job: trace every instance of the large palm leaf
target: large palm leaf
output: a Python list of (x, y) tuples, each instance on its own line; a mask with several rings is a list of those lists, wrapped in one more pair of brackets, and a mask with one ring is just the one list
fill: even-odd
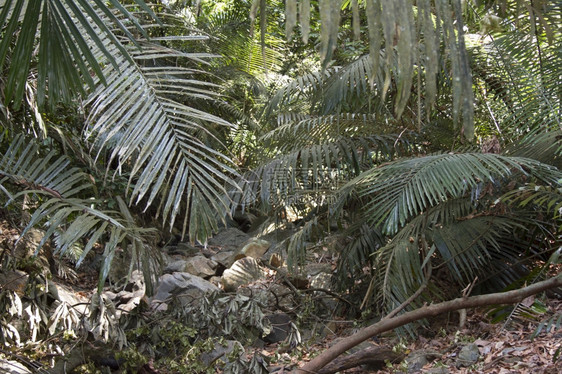
[[(184, 36), (146, 39), (139, 36), (135, 41), (143, 50), (137, 49), (133, 43), (124, 43), (126, 56), (114, 57), (119, 69), (108, 63), (103, 71), (107, 84), (101, 85), (91, 94), (86, 103), (89, 109), (86, 131), (86, 136), (93, 139), (95, 148), (100, 152), (108, 147), (111, 151), (109, 159), (117, 161), (120, 166), (130, 165), (131, 202), (138, 203), (145, 198), (147, 208), (156, 201), (160, 202), (160, 210), (163, 217), (172, 226), (178, 214), (184, 211), (183, 232), (189, 227), (189, 239), (204, 241), (217, 227), (217, 221), (225, 216), (228, 204), (224, 201), (225, 186), (234, 186), (231, 177), (236, 174), (229, 159), (219, 150), (224, 147), (218, 137), (221, 133), (216, 127), (230, 128), (229, 123), (198, 108), (198, 101), (217, 101), (216, 85), (209, 83), (211, 79), (201, 68), (212, 55), (205, 53), (184, 51), (168, 47), (164, 44), (171, 41), (186, 43), (202, 40), (202, 35), (190, 34)], [(160, 17), (169, 25), (178, 25), (179, 19), (162, 13)], [(119, 52), (107, 39), (103, 39), (105, 47), (115, 55)], [(103, 59), (101, 51), (96, 56)]]
[[(124, 52), (123, 48), (111, 29), (113, 24), (133, 41), (133, 36), (118, 17), (113, 12), (110, 7), (115, 9), (140, 32), (144, 33), (137, 20), (116, 0), (111, 0), (108, 4), (99, 0), (92, 1), (84, 0), (73, 1), (67, 0), (1, 0), (0, 5), (0, 28), (4, 36), (0, 42), (0, 68), (7, 61), (12, 61), (7, 74), (4, 95), (7, 103), (11, 102), (16, 109), (21, 105), (26, 83), (34, 58), (37, 58), (37, 89), (39, 105), (43, 107), (47, 93), (52, 105), (60, 101), (70, 103), (77, 93), (85, 94), (84, 83), (94, 87), (93, 74), (103, 80), (104, 76), (99, 63), (90, 47), (93, 43), (101, 51), (109, 63), (117, 67), (114, 56), (100, 40), (107, 37), (113, 46)], [(156, 17), (143, 0), (135, 0), (136, 4), (149, 14)], [(39, 40), (38, 46), (35, 39)]]
[[(3, 199), (5, 206), (18, 203), (25, 196), (31, 205), (37, 205), (21, 236), (22, 239), (31, 228), (45, 225), (45, 234), (35, 250), (36, 255), (49, 239), (54, 239), (54, 255), (66, 255), (76, 244), (81, 248), (76, 259), (76, 266), (79, 266), (100, 239), (105, 238), (104, 257), (98, 288), (101, 290), (109, 271), (114, 254), (119, 246), (130, 244), (132, 249), (132, 256), (144, 260), (139, 262), (146, 268), (145, 276), (150, 289), (154, 281), (151, 267), (154, 263), (150, 251), (145, 250), (142, 237), (150, 230), (138, 228), (127, 212), (125, 206), (121, 207), (121, 212), (103, 210), (98, 207), (103, 204), (94, 198), (94, 188), (90, 176), (76, 167), (69, 167), (71, 163), (67, 156), (57, 156), (54, 150), (43, 155), (44, 149), (33, 141), (23, 136), (16, 136), (0, 160), (0, 189), (8, 199)], [(136, 263), (131, 263), (132, 268)]]
[[(506, 278), (503, 286), (517, 278), (518, 272), (509, 269), (511, 265), (517, 267), (520, 262), (520, 254), (530, 248), (534, 240), (543, 240), (549, 229), (536, 217), (537, 213), (508, 212), (499, 202), (500, 193), (526, 178), (541, 180), (551, 186), (558, 186), (561, 174), (556, 168), (528, 159), (487, 154), (464, 153), (432, 155), (413, 159), (399, 160), (376, 167), (353, 180), (341, 190), (342, 196), (335, 208), (343, 207), (348, 199), (358, 199), (364, 207), (360, 222), (366, 222), (372, 230), (352, 228), (356, 238), (344, 252), (342, 270), (351, 270), (362, 262), (355, 258), (370, 256), (373, 267), (373, 289), (383, 290), (378, 296), (388, 309), (394, 308), (405, 300), (427, 281), (428, 269), (435, 264), (435, 254), (441, 259), (437, 266), (446, 267), (457, 284), (469, 283), (474, 277), (494, 273), (493, 269)], [(527, 245), (525, 241), (513, 243), (514, 232), (522, 232), (531, 239)], [(390, 241), (386, 242), (372, 235), (373, 230), (385, 234)], [(532, 231), (533, 226), (540, 230)]]
[(466, 153), (462, 154), (440, 154), (393, 162), (366, 172), (348, 185), (344, 190), (355, 189), (361, 197), (367, 199), (366, 209), (369, 220), (372, 224), (381, 226), (385, 232), (392, 235), (412, 217), (419, 214), (428, 208), (455, 197), (460, 197), (475, 190), (484, 183), (500, 184), (516, 172), (542, 178), (549, 183), (556, 184), (560, 174), (557, 169), (531, 159), (508, 157), (492, 154)]

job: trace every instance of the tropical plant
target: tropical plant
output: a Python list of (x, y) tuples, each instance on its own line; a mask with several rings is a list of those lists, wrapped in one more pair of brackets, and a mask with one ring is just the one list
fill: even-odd
[[(279, 1), (224, 1), (234, 8), (218, 10), (211, 4), (195, 3), (193, 13), (172, 14), (160, 3), (103, 1), (5, 0), (0, 2), (2, 126), (0, 185), (5, 203), (25, 205), (35, 210), (27, 228), (43, 224), (48, 238), (55, 238), (56, 253), (68, 253), (75, 243), (84, 245), (75, 260), (79, 263), (97, 241), (104, 241), (106, 259), (100, 280), (101, 286), (116, 247), (132, 245), (141, 257), (145, 232), (136, 226), (143, 211), (177, 227), (193, 241), (204, 242), (230, 211), (255, 207), (278, 221), (296, 212), (296, 233), (286, 241), (291, 266), (305, 262), (307, 242), (326, 239), (334, 226), (347, 243), (339, 252), (339, 285), (364, 292), (363, 305), (388, 311), (421, 292), (409, 309), (436, 297), (445, 297), (436, 286), (445, 281), (457, 285), (456, 292), (479, 277), (483, 287), (504, 288), (525, 274), (536, 258), (544, 259), (560, 245), (560, 114), (561, 96), (560, 1), (534, 1), (522, 8), (517, 1), (403, 0), (287, 1), (283, 10)], [(209, 37), (190, 28), (188, 18), (218, 37), (205, 46), (201, 42)], [(213, 62), (212, 47), (227, 52), (226, 66)], [(296, 68), (294, 62), (317, 48), (321, 55)], [(282, 25), (293, 44), (281, 46)], [(254, 34), (254, 22), (259, 22), (260, 35)], [(309, 20), (320, 18), (320, 29)], [(352, 52), (341, 48), (354, 45)]]
[[(298, 211), (300, 216), (299, 231), (286, 241), (291, 264), (304, 264), (307, 242), (325, 239), (330, 233), (330, 221), (338, 224), (340, 231), (335, 234), (351, 240), (339, 253), (338, 284), (345, 289), (359, 283), (365, 298), (362, 306), (373, 305), (389, 311), (423, 288), (423, 297), (409, 306), (414, 307), (428, 298), (452, 296), (440, 294), (433, 281), (445, 278), (462, 288), (479, 277), (481, 289), (503, 289), (530, 270), (533, 258), (545, 258), (560, 244), (558, 215), (560, 172), (554, 167), (559, 165), (560, 77), (559, 41), (551, 36), (561, 33), (556, 27), (558, 3), (534, 5), (525, 11), (508, 7), (501, 18), (492, 13), (502, 2), (469, 3), (463, 11), (469, 31), (480, 32), (463, 36), (453, 33), (460, 40), (428, 39), (433, 33), (424, 32), (423, 22), (445, 27), (443, 38), (447, 38), (448, 15), (439, 12), (452, 5), (437, 1), (434, 8), (418, 2), (404, 5), (413, 7), (413, 22), (422, 36), (421, 51), (433, 43), (452, 52), (453, 44), (465, 40), (470, 56), (477, 102), (483, 104), (473, 113), (481, 148), (463, 143), (462, 131), (454, 130), (455, 117), (461, 101), (470, 102), (473, 93), (461, 93), (450, 70), (460, 69), (464, 62), (453, 61), (451, 66), (442, 58), (423, 66), (413, 61), (412, 95), (402, 92), (407, 74), (400, 60), (400, 44), (376, 51), (377, 59), (364, 55), (350, 61), (337, 60), (330, 66), (297, 77), (272, 95), (262, 121), (270, 130), (261, 137), (275, 153), (246, 176), (245, 194), (238, 194), (240, 205), (259, 204), (265, 209)], [(492, 20), (499, 20), (499, 28), (484, 27)], [(555, 218), (551, 224), (545, 217)], [(371, 269), (366, 276), (365, 265)]]
[[(172, 226), (181, 211), (183, 234), (189, 229), (189, 239), (204, 241), (217, 227), (217, 223), (226, 215), (228, 204), (224, 199), (225, 186), (231, 185), (231, 176), (236, 174), (229, 159), (221, 151), (228, 122), (202, 110), (210, 102), (219, 102), (212, 79), (201, 68), (212, 55), (198, 51), (194, 44), (207, 38), (188, 30), (184, 20), (160, 9), (158, 17), (140, 0), (138, 4), (122, 6), (118, 1), (112, 2), (113, 9), (102, 3), (93, 7), (86, 1), (76, 3), (55, 1), (33, 2), (35, 7), (22, 1), (9, 1), (2, 5), (2, 18), (5, 34), (14, 38), (3, 38), (1, 46), (3, 53), (9, 57), (28, 61), (20, 71), (13, 64), (6, 74), (6, 87), (4, 101), (10, 116), (25, 118), (28, 111), (42, 111), (47, 98), (52, 109), (61, 103), (68, 105), (76, 98), (75, 93), (87, 93), (82, 87), (85, 82), (92, 88), (83, 104), (86, 117), (81, 140), (94, 154), (93, 164), (103, 162), (107, 173), (98, 183), (102, 185), (124, 173), (128, 173), (128, 184), (117, 193), (128, 196), (129, 203), (159, 206), (158, 213)], [(23, 109), (23, 114), (16, 113), (22, 102), (22, 87), (36, 85), (36, 96), (27, 101), (37, 102), (37, 106)], [(78, 129), (68, 125), (56, 127), (43, 120), (43, 132), (59, 131), (56, 139), (63, 140)], [(31, 54), (35, 44), (21, 35), (36, 35), (39, 51), (36, 63)], [(70, 186), (75, 181), (77, 169), (65, 174)], [(61, 62), (54, 63), (50, 59), (65, 47)], [(29, 68), (37, 72), (38, 81), (27, 80)], [(114, 246), (123, 239), (117, 235), (111, 242)], [(55, 198), (61, 198), (63, 192), (54, 190)], [(83, 228), (76, 238), (90, 232)], [(58, 172), (57, 168), (49, 168), (46, 173)], [(28, 149), (26, 156), (33, 157), (35, 153)], [(72, 151), (78, 147), (65, 147), (65, 151)], [(14, 134), (3, 139), (12, 142)], [(175, 27), (185, 30), (179, 35)], [(45, 184), (36, 188), (49, 189)], [(97, 232), (94, 242), (101, 236)], [(33, 164), (16, 164), (25, 167)], [(6, 176), (11, 170), (4, 170)], [(21, 15), (23, 22), (18, 24)]]
[[(69, 1), (51, 0), (29, 2), (16, 0), (0, 2), (1, 53), (11, 64), (2, 66), (2, 136), (0, 166), (0, 182), (2, 214), (7, 217), (30, 211), (20, 241), (34, 227), (43, 228), (45, 234), (37, 245), (36, 254), (49, 244), (54, 249), (46, 254), (55, 258), (65, 256), (78, 267), (95, 248), (103, 256), (98, 285), (99, 292), (104, 285), (116, 253), (125, 252), (129, 259), (125, 273), (138, 268), (143, 271), (149, 294), (159, 270), (160, 254), (155, 246), (155, 230), (141, 228), (143, 224), (151, 228), (159, 215), (171, 227), (176, 226), (193, 241), (204, 241), (227, 215), (229, 204), (225, 197), (226, 186), (234, 186), (231, 177), (237, 173), (226, 154), (225, 137), (233, 125), (204, 110), (213, 103), (221, 103), (215, 78), (205, 70), (212, 55), (199, 46), (207, 37), (195, 32), (185, 20), (157, 4), (146, 5), (142, 0), (134, 2)], [(124, 342), (124, 335), (102, 299), (92, 305), (92, 331), (99, 336)], [(70, 316), (62, 307), (49, 312), (45, 295), (34, 311), (46, 318), (35, 318), (34, 333), (62, 329), (64, 324), (45, 326), (52, 311), (60, 321)], [(10, 259), (11, 252), (3, 251), (10, 257), (2, 269), (16, 268), (29, 259)], [(9, 320), (6, 328), (1, 331), (12, 338)], [(143, 207), (150, 217), (142, 217)]]

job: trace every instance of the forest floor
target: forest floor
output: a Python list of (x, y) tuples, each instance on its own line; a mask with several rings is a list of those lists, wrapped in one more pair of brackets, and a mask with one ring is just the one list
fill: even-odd
[[(391, 332), (370, 341), (366, 345), (385, 347), (396, 350), (405, 356), (421, 351), (432, 351), (432, 359), (417, 372), (426, 373), (491, 373), (496, 374), (519, 373), (542, 373), (555, 374), (562, 373), (562, 299), (559, 294), (550, 293), (548, 297), (540, 295), (526, 299), (522, 302), (518, 313), (513, 313), (498, 323), (493, 323), (489, 307), (467, 311), (467, 318), (464, 327), (459, 330), (457, 313), (439, 316), (429, 322), (429, 326), (420, 329), (417, 339), (399, 340)], [(276, 373), (288, 373), (292, 369), (303, 364), (329, 347), (337, 340), (349, 334), (349, 329), (343, 329), (322, 339), (319, 343), (312, 345), (305, 342), (302, 346), (286, 352), (282, 346), (275, 344), (267, 345), (259, 350), (262, 355), (271, 358), (272, 366), (284, 368)], [(71, 287), (77, 292), (86, 293), (94, 289), (97, 281), (97, 273), (92, 271), (78, 271), (77, 277), (70, 281), (61, 281)], [(480, 353), (478, 361), (468, 367), (456, 367), (457, 357), (461, 348), (468, 344), (476, 344)], [(339, 372), (349, 374), (368, 373), (395, 373), (408, 372), (408, 364), (403, 362), (388, 363), (384, 369), (373, 370), (363, 367), (359, 367)], [(17, 236), (17, 232), (0, 222), (0, 237), (5, 241), (13, 241)], [(536, 337), (531, 338), (541, 322), (550, 319), (550, 329), (544, 328)], [(551, 276), (562, 271), (562, 265), (551, 270)], [(256, 349), (248, 348), (248, 354)]]
[[(527, 373), (536, 373), (557, 374), (562, 373), (562, 328), (541, 331), (535, 338), (531, 337), (540, 324), (529, 315), (512, 316), (509, 323), (504, 322), (492, 323), (489, 309), (483, 308), (467, 312), (466, 326), (460, 330), (454, 323), (449, 323), (447, 315), (437, 316), (430, 327), (423, 330), (416, 340), (400, 341), (392, 337), (382, 338), (368, 342), (373, 345), (396, 349), (407, 356), (411, 353), (420, 351), (437, 352), (433, 359), (417, 371), (408, 371), (408, 365), (404, 361), (392, 364), (388, 363), (385, 368), (378, 370), (370, 370), (364, 367), (358, 367), (339, 372), (349, 374), (367, 373), (404, 373), (408, 372), (425, 373), (449, 373), (453, 374), (476, 373), (504, 374)], [(481, 355), (476, 363), (468, 367), (456, 367), (456, 358), (461, 347), (470, 343), (477, 344)], [(541, 320), (555, 315), (559, 325), (562, 324), (562, 300), (555, 298), (545, 300), (546, 311)], [(309, 357), (325, 350), (338, 337), (334, 336), (321, 344), (313, 346), (307, 353), (299, 366), (308, 361)], [(266, 348), (265, 354), (271, 356), (275, 354), (275, 346)]]

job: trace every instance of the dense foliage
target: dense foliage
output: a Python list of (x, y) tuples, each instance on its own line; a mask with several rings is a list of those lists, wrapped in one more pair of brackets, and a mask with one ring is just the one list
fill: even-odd
[[(260, 217), (255, 233), (272, 225), (293, 230), (280, 248), (293, 272), (306, 264), (311, 246), (327, 245), (338, 260), (333, 285), (349, 294), (356, 307), (341, 311), (354, 317), (387, 314), (423, 287), (423, 294), (406, 307), (414, 310), (425, 302), (458, 296), (466, 285), (475, 282), (480, 292), (496, 291), (544, 278), (550, 265), (559, 261), (561, 216), (562, 2), (538, 1), (382, 0), (271, 0), (177, 1), (1, 0), (0, 5), (0, 218), (19, 231), (16, 240), (2, 242), (1, 272), (30, 270), (31, 255), (15, 251), (38, 228), (45, 231), (33, 250), (57, 263), (59, 275), (79, 267), (97, 252), (104, 257), (99, 270), (98, 291), (102, 291), (117, 252), (126, 250), (132, 258), (126, 272), (142, 269), (149, 294), (160, 270), (158, 245), (175, 236), (202, 245), (223, 226), (233, 225), (236, 216)], [(7, 345), (22, 342), (15, 320), (27, 310), (20, 291), (2, 287), (0, 336)], [(26, 340), (50, 333), (48, 312), (39, 291), (30, 298)], [(49, 284), (44, 271), (49, 265), (36, 260), (30, 274), (37, 289)], [(66, 332), (77, 323), (77, 316), (59, 309), (58, 316)], [(193, 331), (182, 331), (190, 348)], [(240, 370), (260, 363), (240, 361)]]

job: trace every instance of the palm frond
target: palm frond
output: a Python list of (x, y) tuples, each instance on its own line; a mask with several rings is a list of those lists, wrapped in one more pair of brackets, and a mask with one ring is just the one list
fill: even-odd
[(362, 171), (376, 163), (390, 160), (397, 157), (409, 154), (413, 151), (414, 146), (406, 136), (397, 140), (397, 136), (389, 135), (377, 136), (339, 137), (335, 139), (328, 139), (317, 144), (303, 145), (297, 145), (287, 153), (281, 154), (252, 171), (240, 180), (241, 191), (235, 191), (232, 198), (234, 203), (244, 206), (260, 201), (265, 206), (270, 206), (272, 203), (285, 206), (292, 205), (292, 202), (302, 202), (311, 197), (313, 201), (326, 203), (332, 200), (331, 195), (335, 193), (337, 189)]
[[(22, 239), (31, 228), (43, 225), (46, 229), (45, 234), (35, 250), (36, 254), (48, 240), (53, 239), (55, 246), (54, 254), (64, 255), (73, 249), (76, 244), (84, 246), (76, 263), (78, 267), (94, 246), (106, 235), (111, 236), (105, 245), (104, 256), (105, 260), (102, 269), (98, 286), (99, 290), (103, 287), (115, 250), (126, 241), (142, 242), (142, 236), (151, 230), (138, 228), (132, 222), (125, 220), (119, 212), (101, 210), (96, 207), (101, 204), (93, 196), (93, 187), (89, 176), (74, 167), (68, 168), (70, 161), (66, 156), (56, 156), (54, 150), (42, 156), (40, 146), (22, 136), (17, 135), (0, 161), (0, 188), (8, 197), (6, 205), (15, 202), (19, 197), (28, 196), (36, 206), (28, 223), (21, 235)], [(8, 190), (20, 189), (18, 193), (8, 193)], [(147, 273), (147, 277), (150, 281), (151, 273)]]
[(562, 144), (560, 140), (562, 136), (562, 129), (549, 131), (536, 132), (531, 135), (525, 135), (521, 141), (506, 149), (505, 153), (511, 155), (522, 157), (531, 158), (544, 163), (550, 164), (558, 168), (562, 168)]
[[(125, 45), (132, 59), (118, 58), (119, 71), (109, 64), (103, 69), (108, 85), (99, 87), (88, 99), (90, 114), (87, 121), (86, 136), (93, 138), (95, 146), (100, 151), (109, 145), (111, 149), (111, 160), (115, 159), (121, 164), (130, 163), (132, 192), (129, 201), (137, 203), (146, 198), (147, 208), (158, 198), (161, 202), (160, 212), (171, 228), (181, 208), (186, 213), (183, 224), (184, 235), (189, 224), (189, 239), (204, 241), (217, 227), (217, 218), (226, 215), (225, 186), (233, 186), (232, 176), (236, 174), (229, 159), (217, 150), (224, 146), (211, 129), (215, 126), (229, 128), (229, 123), (192, 105), (195, 100), (216, 100), (216, 85), (198, 78), (206, 73), (197, 67), (213, 56), (207, 53), (189, 52), (174, 49), (146, 39), (138, 39), (142, 52), (131, 45)], [(200, 35), (183, 35), (178, 40), (200, 40)], [(180, 60), (189, 62), (176, 65)], [(106, 48), (113, 51), (109, 43)]]
[[(437, 71), (435, 67), (440, 56), (450, 61), (450, 70), (453, 77), (452, 84), (454, 93), (453, 112), (454, 119), (462, 121), (465, 136), (471, 140), (474, 134), (473, 122), (473, 104), (472, 81), (464, 39), (461, 1), (438, 0), (434, 4), (428, 0), (415, 2), (408, 0), (393, 1), (389, 0), (375, 0), (366, 2), (366, 14), (370, 43), (370, 53), (372, 64), (375, 68), (371, 73), (371, 83), (376, 79), (380, 66), (384, 72), (384, 82), (381, 86), (383, 99), (394, 77), (396, 83), (395, 112), (398, 118), (403, 114), (411, 95), (414, 75), (422, 60), (425, 66), (429, 66), (425, 93), (429, 98), (426, 102), (431, 105), (437, 94), (435, 80)], [(323, 68), (327, 67), (337, 43), (341, 6), (341, 0), (324, 0), (319, 3), (320, 33), (320, 54)], [(385, 51), (385, 58), (379, 61), (381, 49)], [(423, 21), (419, 20), (419, 13), (423, 13)], [(420, 44), (426, 48), (412, 48)], [(308, 19), (304, 25), (308, 26)]]
[(343, 248), (340, 255), (340, 259), (338, 263), (338, 273), (340, 276), (341, 284), (345, 284), (344, 280), (348, 275), (358, 273), (367, 264), (373, 265), (374, 259), (373, 255), (381, 248), (387, 244), (387, 238), (378, 230), (363, 223), (358, 230), (352, 228), (348, 231), (354, 234), (352, 241)]
[[(317, 91), (315, 100), (320, 104), (319, 112), (325, 114), (332, 113), (347, 100), (351, 98), (358, 101), (362, 101), (361, 98), (371, 94), (372, 86), (369, 79), (373, 79), (372, 65), (372, 61), (369, 55), (365, 55), (352, 62), (338, 69), (328, 78), (322, 91), (320, 98)], [(374, 77), (374, 81), (377, 82), (377, 88), (381, 88), (379, 83), (384, 81), (383, 76), (383, 72), (379, 71)]]
[[(516, 215), (512, 216), (503, 215), (499, 212), (480, 210), (480, 214), (474, 214), (474, 205), (468, 197), (448, 201), (430, 209), (424, 214), (414, 218), (394, 235), (389, 243), (373, 252), (373, 285), (370, 289), (380, 290), (372, 302), (376, 305), (384, 306), (387, 312), (399, 305), (418, 290), (428, 280), (426, 268), (431, 268), (433, 273), (440, 272), (445, 268), (449, 278), (450, 292), (458, 292), (466, 285), (478, 279), (480, 283), (493, 281), (495, 289), (503, 289), (527, 272), (526, 263), (521, 257), (524, 252), (526, 258), (530, 257), (528, 244), (523, 239), (514, 243), (514, 233), (523, 233), (541, 242), (544, 237), (542, 232), (532, 232), (537, 223), (530, 220), (523, 220)], [(450, 294), (446, 295), (431, 283), (426, 291), (426, 295), (439, 298), (454, 296)], [(468, 216), (442, 215), (450, 208)]]
[(298, 77), (277, 91), (269, 102), (265, 110), (265, 114), (268, 118), (273, 113), (275, 113), (280, 107), (293, 105), (306, 98), (310, 98), (316, 92), (320, 90), (326, 79), (330, 77), (338, 68), (332, 68), (321, 71), (311, 72)]
[(287, 251), (287, 264), (290, 269), (294, 269), (298, 266), (304, 265), (306, 262), (306, 242), (309, 242), (314, 232), (318, 230), (319, 221), (317, 216), (311, 220), (305, 223), (299, 230), (284, 241)]
[(240, 70), (252, 75), (256, 75), (265, 72), (277, 72), (281, 70), (282, 63), (283, 59), (281, 41), (271, 37), (266, 37), (266, 48), (262, 48), (259, 43), (254, 40), (250, 39), (245, 35), (238, 35), (234, 36), (230, 35), (227, 39), (223, 41), (224, 46), (221, 50), (228, 62), (228, 65), (234, 65)]
[(544, 36), (531, 34), (524, 26), (529, 24), (525, 23), (507, 33), (487, 38), (482, 41), (475, 60), (475, 75), (485, 81), (491, 93), (490, 97), (495, 99), (503, 105), (496, 111), (495, 115), (502, 124), (502, 131), (507, 135), (516, 139), (524, 138), (529, 144), (536, 143), (536, 135), (541, 135), (545, 132), (559, 131), (562, 125), (561, 114), (560, 87), (562, 83), (559, 72), (562, 68), (562, 58), (559, 41), (562, 34), (559, 28), (554, 28), (557, 42), (549, 43), (542, 43)]
[[(121, 16), (140, 32), (146, 35), (136, 19), (116, 0), (111, 0), (109, 4), (96, 0), (94, 7), (89, 0), (70, 1), (56, 0), (37, 1), (15, 0), (3, 0), (0, 4), (0, 28), (6, 36), (0, 42), (0, 68), (9, 57), (19, 63), (11, 65), (8, 72), (4, 94), (6, 102), (12, 101), (16, 110), (21, 104), (36, 45), (35, 38), (39, 35), (39, 43), (37, 57), (37, 102), (43, 107), (47, 93), (51, 104), (61, 101), (69, 104), (77, 93), (85, 94), (84, 83), (94, 88), (92, 73), (103, 81), (104, 76), (99, 63), (90, 47), (93, 42), (107, 61), (117, 67), (114, 55), (100, 40), (107, 37), (112, 46), (124, 52), (124, 48), (106, 22), (111, 23), (126, 35), (130, 41), (134, 39), (131, 33), (113, 13), (110, 7), (117, 9)], [(136, 4), (153, 17), (156, 17), (143, 0), (135, 0)], [(103, 21), (98, 11), (106, 16)]]
[(532, 176), (556, 185), (561, 173), (554, 167), (529, 159), (488, 154), (466, 153), (464, 154), (440, 154), (392, 162), (366, 172), (352, 181), (342, 189), (344, 195), (355, 190), (366, 202), (366, 217), (371, 224), (380, 225), (385, 233), (394, 234), (412, 217), (416, 216), (429, 207), (434, 206), (451, 198), (462, 197), (476, 189), (480, 182), (497, 184), (517, 173)]
[[(338, 211), (354, 200), (363, 207), (359, 221), (370, 226), (370, 230), (359, 229), (357, 225), (351, 227), (350, 236), (355, 238), (346, 249), (343, 255), (349, 274), (360, 274), (365, 263), (371, 262), (373, 271), (372, 289), (382, 290), (375, 302), (391, 310), (403, 302), (427, 281), (425, 268), (446, 268), (452, 279), (459, 285), (469, 283), (477, 277), (487, 279), (490, 274), (499, 275), (494, 280), (500, 288), (520, 277), (526, 271), (520, 255), (533, 256), (541, 251), (534, 246), (549, 236), (550, 229), (533, 210), (509, 212), (500, 201), (510, 202), (515, 207), (519, 201), (529, 202), (535, 199), (552, 210), (557, 209), (559, 179), (562, 174), (555, 168), (531, 159), (476, 153), (440, 154), (390, 162), (376, 167), (354, 179), (340, 189), (338, 199), (330, 209)], [(501, 200), (495, 198), (517, 181), (529, 179), (545, 182), (549, 191), (556, 189), (556, 198), (512, 192)], [(430, 287), (424, 292), (435, 293), (436, 289)], [(514, 244), (513, 235), (518, 235), (519, 239)], [(371, 256), (366, 262), (365, 255)]]
[[(502, 237), (510, 235), (516, 230), (524, 229), (523, 224), (512, 218), (491, 214), (478, 216), (470, 219), (462, 219), (439, 227), (434, 227), (427, 235), (428, 239), (435, 245), (436, 249), (443, 261), (441, 265), (445, 265), (454, 279), (460, 284), (468, 284), (477, 277), (482, 278), (482, 275), (494, 272), (494, 253), (500, 254), (502, 260), (512, 259), (517, 257), (516, 249), (503, 246), (498, 242)], [(509, 272), (505, 271), (504, 275), (509, 276)]]
[(92, 185), (88, 182), (88, 176), (77, 168), (68, 168), (70, 162), (67, 157), (58, 157), (54, 150), (41, 157), (39, 146), (20, 135), (13, 140), (0, 161), (0, 174), (2, 183), (11, 183), (17, 185), (22, 189), (36, 191), (57, 199), (73, 197), (79, 193), (92, 189)]
[(547, 186), (535, 184), (528, 184), (506, 193), (500, 199), (507, 204), (520, 207), (531, 206), (538, 206), (544, 209), (545, 214), (550, 215), (558, 222), (561, 224), (560, 219), (562, 216), (562, 189), (560, 183), (556, 186)]
[[(396, 130), (383, 115), (354, 113), (344, 113), (337, 115), (306, 115), (293, 112), (278, 114), (278, 126), (262, 136), (261, 140), (278, 148), (283, 152), (287, 152), (312, 145), (344, 138), (352, 139), (369, 138), (375, 139), (380, 137), (380, 145), (393, 143), (393, 139), (400, 139), (394, 145), (401, 143), (406, 147), (409, 142), (413, 148), (413, 139), (416, 135), (409, 132), (399, 137), (391, 133)], [(372, 147), (366, 147), (367, 150)]]

